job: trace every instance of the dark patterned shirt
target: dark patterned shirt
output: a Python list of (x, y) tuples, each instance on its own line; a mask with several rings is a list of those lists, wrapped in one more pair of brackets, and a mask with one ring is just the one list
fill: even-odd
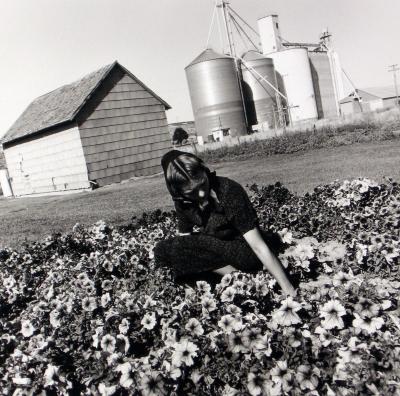
[(232, 240), (240, 237), (250, 230), (258, 226), (258, 220), (257, 215), (244, 188), (238, 183), (228, 178), (217, 176), (216, 181), (211, 187), (216, 193), (219, 203), (210, 196), (209, 203), (203, 211), (196, 204), (189, 202), (175, 201), (175, 205), (178, 221), (178, 231), (181, 233), (187, 233), (192, 232), (195, 225), (199, 227), (201, 233), (214, 236), (220, 239), (227, 240)]

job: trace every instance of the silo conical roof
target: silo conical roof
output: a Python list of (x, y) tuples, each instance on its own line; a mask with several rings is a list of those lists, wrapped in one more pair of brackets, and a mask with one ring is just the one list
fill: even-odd
[(195, 64), (207, 61), (218, 59), (222, 59), (226, 58), (228, 59), (232, 59), (232, 57), (222, 54), (216, 52), (212, 49), (208, 48), (198, 55), (189, 65), (185, 67), (185, 69)]
[(257, 51), (253, 50), (250, 50), (248, 51), (242, 55), (242, 59), (243, 59), (246, 61), (262, 60), (266, 60), (266, 59), (270, 60), (272, 59), (265, 56)]

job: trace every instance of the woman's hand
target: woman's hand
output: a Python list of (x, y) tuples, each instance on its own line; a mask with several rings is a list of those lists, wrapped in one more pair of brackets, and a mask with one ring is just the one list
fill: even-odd
[(282, 289), (284, 293), (290, 296), (296, 296), (296, 291), (288, 278), (280, 261), (272, 252), (266, 244), (263, 239), (258, 229), (259, 228), (255, 228), (242, 235), (246, 241), (263, 264), (263, 268), (268, 270), (275, 278)]

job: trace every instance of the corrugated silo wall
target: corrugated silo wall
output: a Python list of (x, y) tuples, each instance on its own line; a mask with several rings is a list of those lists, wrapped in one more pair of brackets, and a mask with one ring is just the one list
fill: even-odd
[(161, 171), (160, 160), (163, 154), (171, 148), (171, 139), (169, 134), (164, 104), (150, 93), (141, 85), (121, 69), (116, 68), (98, 90), (95, 97), (89, 102), (83, 110), (83, 114), (78, 121), (81, 138), (90, 180), (95, 181), (101, 186), (122, 181), (135, 176), (142, 176), (154, 174)]
[(203, 136), (205, 142), (215, 129), (229, 129), (231, 137), (247, 135), (247, 129), (244, 110), (234, 62), (233, 58), (223, 57), (224, 58), (211, 59), (190, 65), (185, 69), (187, 78), (195, 122), (197, 135)]
[(327, 118), (336, 117), (338, 114), (334, 88), (334, 84), (329, 59), (326, 52), (309, 52), (309, 56), (312, 75), (315, 97), (318, 113), (318, 118)]

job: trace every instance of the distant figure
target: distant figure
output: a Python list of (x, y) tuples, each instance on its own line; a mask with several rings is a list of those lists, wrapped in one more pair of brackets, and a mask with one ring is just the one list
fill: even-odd
[[(206, 167), (202, 160), (193, 154), (172, 150), (164, 155), (161, 161), (164, 172), (166, 184), (174, 202), (178, 221), (178, 236), (170, 239), (158, 242), (154, 250), (156, 264), (171, 268), (175, 278), (178, 282), (200, 274), (212, 272), (222, 275), (238, 270), (246, 272), (253, 272), (266, 269), (273, 275), (284, 292), (289, 295), (295, 295), (295, 289), (288, 278), (282, 265), (274, 252), (278, 252), (282, 245), (279, 235), (259, 230), (257, 215), (244, 188), (238, 183), (226, 177), (217, 176)], [(199, 227), (200, 232), (192, 232), (195, 225)]]
[(172, 141), (173, 139), (173, 144), (180, 144), (180, 145), (186, 141), (189, 137), (188, 133), (182, 128), (181, 127), (177, 127), (174, 131)]

